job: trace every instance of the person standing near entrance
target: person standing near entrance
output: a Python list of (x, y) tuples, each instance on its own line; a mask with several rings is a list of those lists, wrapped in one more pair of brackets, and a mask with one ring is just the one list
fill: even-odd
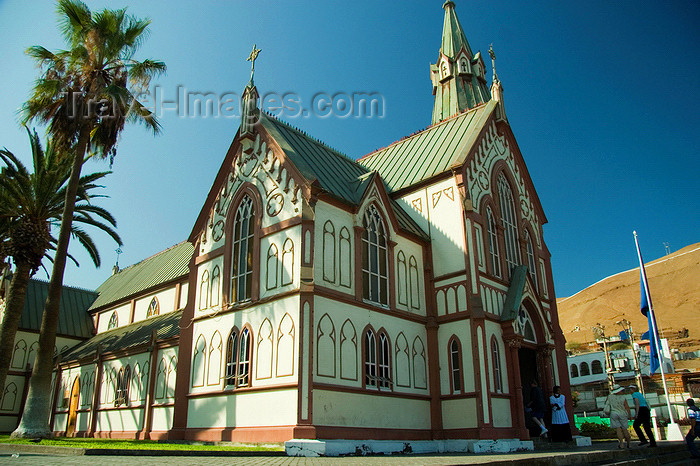
[(551, 440), (554, 442), (567, 442), (572, 440), (570, 425), (567, 413), (565, 407), (565, 397), (560, 392), (560, 386), (553, 386), (553, 393), (550, 397), (550, 405), (552, 410), (551, 433)]
[(688, 417), (690, 421), (691, 425), (690, 429), (688, 433), (685, 438), (688, 448), (693, 458), (700, 458), (700, 453), (694, 443), (694, 439), (698, 437), (697, 427), (697, 422), (700, 417), (700, 409), (696, 406), (693, 398), (689, 398), (686, 402), (688, 407)]
[[(650, 447), (656, 447), (656, 442), (651, 429), (651, 423), (650, 410), (647, 401), (636, 385), (632, 384), (629, 388), (633, 391), (632, 397), (634, 401), (635, 409), (635, 419), (633, 425), (633, 427), (640, 441), (639, 445), (642, 446), (648, 443)], [(645, 432), (647, 437), (646, 438), (640, 426), (643, 426)]]
[(545, 401), (543, 393), (538, 384), (537, 380), (533, 379), (531, 382), (530, 399), (527, 406), (531, 411), (531, 415), (534, 422), (540, 427), (541, 431), (540, 436), (545, 437), (547, 434), (548, 430), (545, 425), (544, 421)]

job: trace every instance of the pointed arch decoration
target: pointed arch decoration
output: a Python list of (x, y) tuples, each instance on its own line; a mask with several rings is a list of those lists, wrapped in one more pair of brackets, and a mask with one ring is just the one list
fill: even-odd
[(130, 383), (129, 394), (129, 401), (136, 401), (140, 400), (143, 389), (142, 382), (142, 370), (140, 364), (136, 363), (134, 366)]
[(400, 332), (396, 337), (394, 356), (396, 373), (395, 384), (399, 387), (411, 387), (410, 357), (408, 343), (406, 338), (403, 332)]
[(139, 401), (145, 401), (148, 389), (150, 369), (150, 362), (147, 360), (143, 365), (141, 373), (141, 387), (143, 387), (140, 396)]
[(408, 272), (405, 254), (400, 250), (397, 255), (397, 300), (399, 304), (408, 306), (408, 290), (410, 289), (408, 283)]
[(266, 289), (271, 290), (277, 288), (278, 284), (279, 266), (279, 255), (277, 246), (273, 243), (269, 247), (267, 252), (266, 269)]
[(413, 340), (412, 351), (413, 368), (414, 380), (414, 388), (423, 389), (427, 389), (427, 369), (425, 347), (423, 342), (419, 335)]
[(208, 356), (207, 379), (207, 386), (216, 386), (220, 384), (221, 380), (221, 372), (222, 360), (223, 344), (221, 335), (217, 329), (212, 336), (209, 347)]
[(176, 377), (177, 365), (177, 356), (171, 356), (169, 360), (166, 378), (167, 378), (167, 386), (166, 397), (170, 399), (174, 398), (175, 394)]
[(323, 278), (325, 282), (335, 283), (336, 279), (336, 238), (334, 224), (329, 220), (325, 222), (323, 229), (323, 239), (322, 243), (323, 253)]
[(13, 355), (11, 365), (10, 367), (14, 369), (24, 369), (25, 365), (25, 358), (27, 350), (27, 345), (24, 339), (19, 339), (16, 343), (14, 347)]
[(166, 394), (167, 382), (167, 367), (168, 363), (164, 356), (160, 360), (158, 367), (158, 371), (156, 377), (156, 382), (155, 399), (161, 399), (165, 398)]
[(358, 377), (358, 371), (357, 367), (358, 363), (357, 338), (355, 327), (350, 319), (346, 319), (341, 328), (340, 341), (340, 373), (341, 379), (357, 381)]
[(221, 288), (221, 275), (220, 268), (217, 264), (212, 271), (210, 292), (211, 294), (210, 303), (211, 307), (215, 307), (219, 305), (220, 300)]
[(210, 283), (208, 270), (204, 270), (200, 281), (199, 296), (199, 302), (198, 309), (201, 310), (208, 308), (209, 296), (209, 287)]
[(291, 238), (289, 238), (284, 242), (282, 256), (281, 286), (289, 285), (293, 283), (294, 279), (294, 244)]
[(29, 364), (32, 369), (35, 361), (36, 353), (38, 349), (38, 341), (36, 341), (30, 345), (27, 357), (26, 364)]
[(339, 285), (350, 288), (351, 286), (351, 277), (352, 275), (351, 270), (352, 266), (351, 257), (351, 251), (350, 234), (347, 227), (343, 227), (340, 231), (339, 240)]
[(0, 406), (0, 410), (5, 411), (14, 411), (16, 402), (17, 394), (17, 385), (13, 382), (9, 382), (4, 388), (2, 399), (2, 405)]
[(416, 309), (420, 309), (420, 294), (419, 279), (417, 262), (416, 258), (412, 255), (409, 259), (409, 272), (410, 294), (410, 302), (411, 308)]
[(320, 376), (334, 378), (336, 377), (336, 337), (334, 324), (330, 316), (326, 312), (319, 321), (317, 331), (317, 342), (316, 346), (317, 356), (317, 374)]
[(294, 359), (295, 337), (295, 325), (291, 316), (287, 313), (285, 313), (279, 324), (277, 334), (276, 372), (276, 377), (290, 376), (294, 375)]
[(258, 331), (256, 354), (256, 379), (260, 380), (272, 378), (273, 366), (273, 328), (269, 319), (265, 318), (261, 324)]
[(203, 335), (201, 333), (197, 338), (194, 350), (192, 366), (191, 383), (192, 387), (200, 387), (204, 386), (205, 380), (206, 358), (206, 341)]

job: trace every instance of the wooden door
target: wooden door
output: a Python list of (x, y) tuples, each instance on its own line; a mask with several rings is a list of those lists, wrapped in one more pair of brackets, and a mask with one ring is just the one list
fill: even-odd
[(79, 377), (76, 377), (72, 388), (70, 402), (69, 407), (69, 411), (66, 430), (66, 436), (75, 436), (76, 427), (77, 421), (77, 412), (79, 404), (80, 392), (80, 384)]

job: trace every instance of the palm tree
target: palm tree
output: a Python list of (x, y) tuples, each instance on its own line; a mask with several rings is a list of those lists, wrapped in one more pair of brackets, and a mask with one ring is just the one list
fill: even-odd
[(59, 0), (57, 9), (62, 33), (70, 49), (53, 53), (40, 46), (30, 47), (27, 52), (45, 71), (37, 81), (32, 94), (24, 107), (24, 121), (36, 120), (48, 124), (49, 131), (60, 149), (70, 154), (73, 162), (71, 175), (68, 184), (52, 273), (40, 332), (39, 345), (24, 413), (13, 437), (49, 437), (50, 390), (53, 366), (53, 349), (55, 342), (60, 298), (76, 194), (85, 153), (98, 157), (109, 157), (111, 162), (115, 156), (118, 137), (127, 122), (140, 122), (157, 134), (161, 128), (155, 117), (133, 95), (147, 89), (151, 78), (165, 72), (165, 63), (153, 60), (135, 61), (133, 55), (146, 38), (150, 21), (127, 15), (125, 10), (103, 10), (93, 14), (84, 3), (74, 0)]
[[(0, 333), (0, 387), (4, 387), (12, 356), (15, 336), (24, 306), (26, 291), (30, 277), (38, 270), (47, 251), (55, 248), (56, 239), (51, 236), (51, 226), (59, 222), (64, 208), (66, 185), (71, 171), (72, 161), (68, 158), (59, 158), (50, 140), (44, 152), (37, 132), (32, 133), (27, 130), (30, 140), (34, 170), (31, 174), (22, 162), (13, 154), (6, 149), (0, 151), (0, 159), (5, 165), (0, 173), (0, 237), (7, 239), (0, 245), (0, 254), (12, 258), (15, 268), (10, 286)], [(112, 227), (116, 227), (116, 221), (108, 211), (91, 203), (91, 199), (106, 196), (89, 194), (100, 186), (94, 183), (104, 177), (110, 172), (98, 172), (81, 177), (78, 188), (74, 219), (71, 233), (86, 249), (95, 266), (100, 266), (100, 256), (92, 239), (78, 224), (90, 225), (106, 232), (121, 246), (121, 240)]]

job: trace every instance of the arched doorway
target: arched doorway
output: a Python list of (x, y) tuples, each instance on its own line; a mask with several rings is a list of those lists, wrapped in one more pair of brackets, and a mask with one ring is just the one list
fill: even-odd
[(71, 392), (68, 417), (66, 429), (66, 436), (75, 436), (76, 427), (77, 421), (77, 412), (79, 404), (80, 392), (80, 384), (79, 377), (76, 377)]

